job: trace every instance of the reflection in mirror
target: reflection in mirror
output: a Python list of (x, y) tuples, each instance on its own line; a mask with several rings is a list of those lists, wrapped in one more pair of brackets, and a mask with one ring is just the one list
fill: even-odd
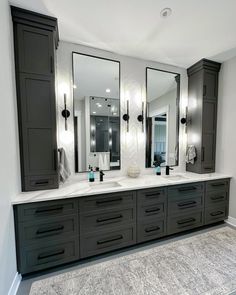
[(167, 166), (165, 165), (173, 166), (178, 165), (179, 141), (178, 143), (179, 133), (179, 107), (180, 85), (180, 75), (175, 73), (168, 72), (155, 69), (148, 68), (146, 69), (147, 105), (146, 130), (146, 167), (161, 166)]
[(120, 169), (120, 74), (120, 66), (119, 62), (73, 52), (74, 101), (74, 124), (75, 146), (75, 172), (82, 172), (87, 171), (91, 168), (98, 168), (101, 170), (109, 170)]

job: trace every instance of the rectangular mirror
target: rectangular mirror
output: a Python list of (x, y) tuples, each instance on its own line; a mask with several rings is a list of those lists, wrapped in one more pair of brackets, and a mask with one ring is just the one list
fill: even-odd
[(74, 115), (75, 157), (75, 172), (81, 172), (88, 171), (90, 167), (98, 168), (101, 170), (109, 170), (120, 169), (120, 62), (88, 55), (73, 52), (73, 59)]
[(155, 165), (166, 166), (166, 165), (173, 166), (178, 165), (179, 151), (179, 111), (180, 89), (180, 74), (150, 68), (146, 68), (146, 92), (147, 104), (146, 111), (147, 109), (146, 118), (146, 167), (154, 167)]

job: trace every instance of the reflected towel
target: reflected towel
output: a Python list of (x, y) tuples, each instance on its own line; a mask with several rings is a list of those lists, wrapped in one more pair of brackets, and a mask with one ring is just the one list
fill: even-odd
[(65, 150), (63, 148), (60, 148), (58, 149), (59, 153), (59, 165), (60, 181), (62, 181), (64, 183), (69, 177), (71, 174), (68, 161), (66, 155)]
[(190, 145), (187, 147), (186, 156), (186, 163), (189, 163), (194, 164), (195, 159), (197, 155), (195, 146), (194, 145)]

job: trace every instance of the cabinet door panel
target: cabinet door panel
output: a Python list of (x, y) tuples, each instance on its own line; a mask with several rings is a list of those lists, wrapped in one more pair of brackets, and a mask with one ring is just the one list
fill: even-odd
[(56, 122), (55, 121), (56, 110), (55, 109), (55, 100), (54, 79), (50, 77), (40, 76), (42, 75), (24, 74), (20, 74), (21, 91), (22, 113), (22, 122), (28, 126), (46, 126), (55, 126)]
[(215, 154), (215, 135), (213, 134), (203, 134), (202, 139), (203, 152), (202, 153), (202, 164), (203, 170), (207, 172), (207, 171), (211, 172), (214, 170)]
[(209, 101), (205, 101), (203, 104), (203, 126), (202, 124), (203, 133), (215, 133), (216, 131), (216, 122), (217, 110), (217, 106), (215, 102)]
[(203, 97), (207, 99), (212, 99), (216, 101), (217, 100), (218, 90), (218, 73), (214, 71), (205, 70), (204, 73), (204, 80)]
[(40, 74), (47, 75), (52, 75), (54, 71), (53, 50), (54, 50), (53, 45), (53, 35), (51, 31), (39, 29), (29, 26), (19, 24), (17, 25), (18, 49), (18, 56), (17, 61), (18, 69), (20, 72)]
[(53, 140), (54, 134), (52, 129), (40, 128), (28, 128), (27, 131), (26, 140), (25, 153), (26, 161), (27, 165), (25, 166), (26, 170), (26, 175), (35, 175), (36, 173), (41, 174), (39, 173), (46, 174), (50, 174), (56, 171), (56, 166), (57, 155), (56, 146), (54, 146)]

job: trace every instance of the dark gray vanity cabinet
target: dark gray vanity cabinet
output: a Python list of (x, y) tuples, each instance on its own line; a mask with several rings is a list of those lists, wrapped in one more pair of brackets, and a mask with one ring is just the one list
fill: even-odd
[(230, 179), (219, 179), (205, 182), (199, 182), (138, 190), (87, 196), (76, 198), (67, 198), (59, 200), (14, 205), (17, 257), (18, 271), (23, 275), (72, 262), (85, 258), (134, 245), (192, 229), (205, 225), (212, 224), (227, 219), (229, 202), (229, 185)]
[(166, 220), (167, 216), (167, 188), (156, 188), (154, 189), (149, 189), (141, 190), (137, 192), (137, 242), (142, 242), (150, 240), (161, 237), (166, 235), (166, 228), (167, 224)]
[(66, 200), (60, 200), (44, 202), (31, 203), (22, 205), (18, 205), (14, 207), (16, 237), (17, 257), (18, 269), (21, 274), (25, 274), (41, 270), (66, 263), (74, 261), (79, 259), (79, 231), (78, 208), (78, 200), (74, 199), (70, 199)]
[(136, 243), (136, 193), (132, 191), (128, 192), (124, 192), (80, 198), (79, 202), (80, 214), (80, 232), (81, 236), (80, 241), (80, 250), (81, 258), (92, 256), (113, 250), (132, 245)]
[(56, 116), (55, 93), (55, 67), (54, 63), (55, 57), (55, 52), (58, 42), (57, 20), (54, 18), (35, 13), (18, 8), (14, 7), (11, 8), (14, 27), (14, 38), (17, 92), (19, 131), (21, 166), (22, 191), (28, 191), (44, 189), (58, 188), (58, 163), (56, 132)]
[(196, 147), (197, 155), (194, 164), (189, 163), (186, 167), (187, 171), (198, 173), (210, 173), (215, 171), (215, 160), (216, 138), (217, 116), (218, 79), (218, 75), (220, 68), (220, 64), (209, 60), (203, 59), (188, 69), (189, 84), (188, 103), (188, 111), (187, 115), (188, 119), (187, 128), (188, 145), (193, 145)]
[(193, 183), (191, 184), (168, 187), (168, 209), (167, 234), (173, 234), (179, 232), (197, 227), (202, 226), (204, 222), (204, 183)]
[(229, 179), (219, 179), (221, 180), (217, 180), (211, 181), (206, 183), (205, 192), (205, 224), (209, 224), (226, 219), (228, 215), (229, 201)]

